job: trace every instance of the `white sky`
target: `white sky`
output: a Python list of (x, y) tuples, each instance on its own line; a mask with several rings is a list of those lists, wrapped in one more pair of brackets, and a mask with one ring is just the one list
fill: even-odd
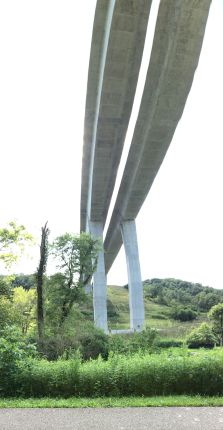
[[(66, 231), (79, 232), (81, 161), (83, 137), (83, 125), (88, 65), (95, 0), (83, 0), (78, 2), (71, 0), (0, 0), (0, 133), (1, 155), (0, 175), (1, 191), (0, 225), (11, 219), (24, 223), (33, 234), (38, 237), (42, 223), (48, 220), (53, 237)], [(222, 129), (223, 71), (222, 41), (223, 37), (223, 0), (213, 0), (200, 61), (192, 89), (182, 118), (163, 164), (137, 220), (139, 247), (141, 260), (142, 278), (161, 277), (175, 277), (223, 289), (223, 206), (222, 202), (223, 186), (223, 133)], [(108, 283), (127, 283), (124, 255), (121, 251), (108, 277)], [(38, 248), (31, 261), (23, 263), (16, 269), (31, 272), (35, 270), (38, 260)], [(154, 14), (159, 0), (154, 0)]]

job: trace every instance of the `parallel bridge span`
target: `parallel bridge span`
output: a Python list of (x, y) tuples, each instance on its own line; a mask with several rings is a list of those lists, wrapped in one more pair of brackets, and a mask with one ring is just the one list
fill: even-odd
[[(104, 243), (105, 251), (99, 254), (98, 268), (94, 276), (94, 312), (96, 325), (107, 331), (106, 282), (105, 271), (108, 272), (124, 241), (128, 272), (130, 307), (130, 330), (141, 330), (144, 321), (143, 297), (135, 225), (135, 219), (150, 189), (167, 151), (178, 123), (182, 115), (198, 62), (203, 40), (211, 0), (161, 0), (159, 8), (152, 50), (141, 104), (130, 149), (118, 194)], [(87, 93), (82, 174), (81, 213), (81, 229), (90, 231), (97, 237), (103, 237), (103, 231), (114, 186), (134, 97), (151, 3), (149, 0), (98, 0), (96, 10), (92, 40)]]

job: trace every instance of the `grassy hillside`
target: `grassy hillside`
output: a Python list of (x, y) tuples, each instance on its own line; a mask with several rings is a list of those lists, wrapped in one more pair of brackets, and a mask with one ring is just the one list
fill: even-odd
[[(182, 339), (195, 327), (208, 320), (207, 314), (211, 307), (216, 304), (223, 301), (223, 290), (219, 290), (197, 284), (175, 279), (157, 279), (145, 280), (144, 285), (145, 321), (147, 326), (157, 329), (162, 337)], [(128, 290), (128, 286), (122, 287), (113, 285), (108, 287), (108, 317), (109, 329), (125, 329), (129, 328), (129, 311)], [(174, 309), (180, 309), (191, 309), (198, 315), (194, 321), (182, 322), (178, 320), (174, 320), (172, 314)], [(92, 297), (88, 296), (86, 303), (80, 307), (86, 319), (93, 319), (93, 312)]]
[[(183, 322), (175, 321), (169, 317), (171, 309), (169, 306), (156, 303), (152, 300), (145, 297), (144, 301), (145, 307), (145, 320), (147, 326), (157, 329), (162, 337), (180, 338), (184, 338), (186, 334), (190, 332), (192, 328), (207, 320), (207, 313), (202, 313), (197, 319), (192, 322)], [(110, 286), (108, 289), (108, 307), (109, 329), (120, 329), (129, 328), (129, 314), (128, 295), (128, 291), (126, 288), (115, 286)]]

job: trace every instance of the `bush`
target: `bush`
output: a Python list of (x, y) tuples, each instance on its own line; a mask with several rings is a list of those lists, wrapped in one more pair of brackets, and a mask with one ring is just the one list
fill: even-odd
[(14, 394), (14, 392), (17, 392), (19, 383), (19, 377), (22, 366), (29, 366), (29, 360), (30, 356), (36, 355), (36, 350), (35, 346), (28, 343), (26, 341), (21, 335), (20, 331), (14, 327), (7, 327), (0, 333), (0, 394), (6, 396)]
[(77, 339), (73, 336), (69, 336), (58, 334), (54, 336), (47, 336), (42, 339), (41, 340), (37, 339), (37, 348), (40, 355), (41, 356), (48, 359), (49, 361), (53, 361), (57, 360), (62, 357), (69, 359), (72, 354), (80, 348), (80, 345)]
[(189, 348), (199, 348), (203, 347), (208, 348), (213, 348), (217, 343), (217, 339), (209, 325), (205, 323), (202, 323), (199, 327), (193, 330), (192, 331), (186, 339), (186, 342)]
[(152, 354), (138, 353), (131, 356), (119, 355), (110, 355), (107, 361), (100, 359), (94, 360), (81, 363), (78, 357), (71, 360), (52, 362), (33, 360), (30, 367), (23, 367), (20, 376), (20, 384), (23, 394), (28, 397), (49, 396), (54, 397), (61, 396), (65, 397), (74, 396), (92, 397), (99, 396), (148, 396), (180, 394), (195, 395), (223, 395), (223, 352), (217, 350), (206, 352), (192, 352), (182, 349), (175, 352), (169, 350), (160, 354)]
[(63, 335), (65, 334), (58, 334), (54, 336), (49, 336), (37, 342), (38, 346), (38, 350), (41, 355), (51, 361), (54, 361), (62, 357), (66, 359), (70, 359), (78, 350), (84, 360), (94, 359), (101, 355), (105, 360), (108, 356), (109, 346), (108, 336), (100, 330), (95, 328), (92, 323), (87, 323), (89, 324), (84, 324), (79, 328), (78, 332), (73, 331), (73, 334)]
[(168, 339), (158, 339), (155, 344), (156, 344), (157, 347), (162, 348), (180, 347), (181, 347), (185, 344), (184, 343), (182, 340), (170, 339), (166, 338)]
[(191, 309), (189, 308), (177, 308), (173, 310), (171, 314), (171, 317), (176, 320), (183, 321), (181, 322), (191, 321), (197, 318), (197, 313)]
[(140, 351), (138, 350), (146, 351), (150, 351), (154, 344), (157, 335), (157, 331), (153, 329), (147, 328), (138, 334), (137, 332), (124, 335), (111, 335), (109, 339), (109, 351), (113, 353), (127, 354), (131, 354)]
[(79, 335), (78, 337), (79, 345), (80, 352), (84, 360), (95, 359), (100, 355), (102, 358), (107, 359), (109, 351), (109, 344), (108, 335), (104, 334), (105, 333), (101, 330), (100, 330), (93, 327), (88, 331)]

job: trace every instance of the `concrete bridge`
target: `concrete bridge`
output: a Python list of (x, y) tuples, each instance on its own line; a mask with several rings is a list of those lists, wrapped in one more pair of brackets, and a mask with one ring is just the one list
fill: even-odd
[[(143, 328), (144, 318), (143, 291), (142, 287), (135, 220), (140, 209), (150, 189), (164, 158), (184, 109), (198, 63), (210, 6), (212, 0), (160, 0), (152, 49), (142, 99), (128, 156), (114, 208), (104, 242), (105, 253), (100, 252), (97, 270), (94, 275), (93, 291), (95, 325), (107, 332), (106, 274), (111, 267), (123, 243), (125, 248), (128, 276), (130, 312), (130, 329), (139, 331)], [(81, 231), (89, 231), (93, 236), (103, 238), (105, 224), (121, 157), (135, 94), (143, 51), (152, 0), (98, 0), (95, 13), (90, 57), (86, 103), (82, 171), (81, 208)]]

